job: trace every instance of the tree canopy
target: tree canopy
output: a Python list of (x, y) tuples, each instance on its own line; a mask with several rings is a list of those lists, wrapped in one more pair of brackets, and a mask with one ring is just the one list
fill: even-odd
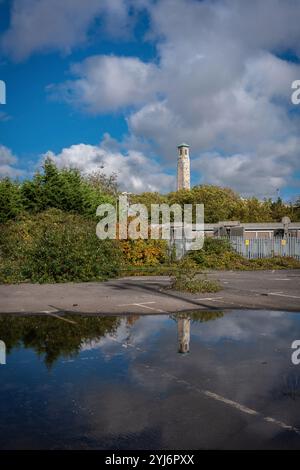
[[(113, 174), (109, 176), (100, 171), (85, 176), (81, 174), (79, 170), (72, 168), (59, 169), (51, 159), (46, 159), (41, 172), (37, 172), (31, 179), (27, 179), (21, 182), (6, 178), (0, 180), (0, 224), (16, 218), (23, 213), (37, 214), (52, 208), (58, 209), (70, 213), (79, 214), (87, 218), (95, 217), (97, 206), (103, 203), (110, 203), (115, 204), (119, 193), (117, 175)], [(150, 204), (176, 203), (181, 205), (203, 203), (205, 207), (205, 223), (213, 223), (228, 220), (238, 220), (242, 222), (262, 222), (281, 221), (283, 216), (289, 216), (292, 221), (300, 221), (300, 197), (296, 203), (284, 203), (279, 197), (277, 201), (267, 200), (261, 201), (254, 197), (245, 199), (231, 189), (212, 185), (201, 185), (193, 187), (190, 191), (184, 190), (163, 194), (156, 192), (145, 192), (141, 194), (134, 194), (130, 196), (130, 203), (141, 203), (146, 205), (150, 216)]]

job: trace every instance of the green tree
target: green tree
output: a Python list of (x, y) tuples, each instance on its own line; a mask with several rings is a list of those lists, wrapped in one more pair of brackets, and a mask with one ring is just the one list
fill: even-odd
[(298, 221), (300, 221), (300, 196), (293, 205), (293, 220)]
[(5, 179), (0, 180), (0, 223), (3, 223), (18, 216), (23, 210), (22, 197), (21, 198), (20, 184), (8, 178), (3, 178)]
[(88, 179), (82, 177), (79, 170), (71, 168), (58, 169), (51, 159), (47, 159), (44, 164), (42, 173), (36, 173), (32, 180), (28, 180), (23, 183), (21, 190), (25, 209), (35, 213), (41, 212), (50, 208), (56, 208), (68, 212), (78, 213), (84, 215), (91, 216), (95, 215), (97, 206), (107, 202), (114, 203), (113, 196), (105, 193), (98, 187), (90, 183)]
[(118, 195), (118, 180), (117, 175), (115, 172), (108, 176), (104, 172), (100, 171), (95, 171), (85, 176), (85, 180), (94, 188), (99, 192), (111, 195), (115, 197)]
[(147, 207), (149, 222), (151, 218), (151, 205), (154, 204), (161, 204), (166, 203), (168, 202), (167, 197), (167, 196), (162, 195), (157, 192), (146, 192), (139, 194), (130, 196), (130, 203), (133, 204), (143, 204)]
[(275, 202), (271, 202), (270, 207), (271, 207), (272, 219), (275, 221), (281, 221), (284, 216), (287, 216), (291, 218), (291, 221), (294, 217), (294, 213), (292, 204), (285, 204), (280, 197)]
[(246, 199), (241, 199), (237, 205), (235, 211), (235, 218), (243, 222), (273, 222), (271, 207), (269, 201), (261, 201), (254, 197)]
[(182, 206), (185, 204), (204, 204), (205, 212), (205, 223), (216, 223), (223, 220), (229, 220), (235, 217), (237, 208), (240, 201), (240, 197), (235, 192), (228, 188), (223, 188), (212, 185), (202, 185), (193, 187), (190, 191), (182, 190), (168, 194), (168, 199), (171, 204), (176, 203), (180, 204)]

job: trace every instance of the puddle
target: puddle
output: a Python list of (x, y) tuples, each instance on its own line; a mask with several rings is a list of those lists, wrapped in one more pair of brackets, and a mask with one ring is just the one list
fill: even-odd
[(291, 343), (300, 337), (300, 315), (295, 313), (252, 311), (237, 311), (226, 313), (215, 311), (179, 316), (120, 316), (104, 317), (68, 315), (62, 317), (42, 316), (0, 316), (0, 339), (6, 344), (6, 364), (0, 366), (0, 449), (205, 449), (228, 448), (300, 448), (300, 366), (293, 365)]

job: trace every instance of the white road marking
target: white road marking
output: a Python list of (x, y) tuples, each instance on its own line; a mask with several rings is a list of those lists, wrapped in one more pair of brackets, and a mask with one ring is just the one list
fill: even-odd
[(285, 294), (281, 292), (270, 292), (266, 295), (269, 295), (285, 297), (297, 299), (300, 299), (300, 296), (297, 296)]
[[(197, 392), (207, 397), (225, 404), (234, 408), (243, 413), (259, 417), (265, 421), (272, 424), (276, 425), (286, 430), (292, 431), (299, 435), (300, 435), (300, 429), (284, 422), (262, 414), (262, 413), (248, 407), (242, 404), (227, 398), (215, 393), (208, 390), (203, 390), (189, 383), (188, 381), (180, 379), (172, 374), (161, 371), (164, 376), (176, 380), (177, 383), (180, 383)], [(154, 367), (147, 367), (151, 370), (155, 370)], [(160, 370), (158, 367), (156, 369)]]
[(242, 304), (238, 304), (235, 302), (231, 302), (225, 299), (226, 300), (221, 300), (224, 298), (222, 297), (218, 298), (216, 297), (214, 298), (205, 298), (193, 299), (196, 301), (200, 301), (204, 300), (216, 302), (224, 303), (228, 305), (233, 305), (239, 307), (243, 307), (243, 305)]
[(283, 428), (283, 429), (287, 429), (295, 432), (298, 434), (300, 434), (300, 432), (298, 429), (279, 420), (277, 420), (271, 417), (264, 417), (264, 420), (268, 422), (273, 423)]
[[(129, 303), (127, 304), (122, 304), (116, 305), (119, 307), (125, 306), (140, 305), (141, 303)], [(152, 304), (157, 302), (153, 301), (149, 301), (147, 302), (142, 302), (143, 305), (144, 304)]]
[(118, 305), (118, 307), (127, 306), (138, 306), (138, 307), (147, 309), (158, 312), (159, 313), (163, 313), (170, 314), (170, 312), (157, 308), (150, 307), (148, 304), (154, 304), (157, 302), (152, 301), (151, 302), (147, 302), (137, 303), (126, 304)]
[(205, 390), (198, 390), (208, 397), (224, 403), (242, 412), (252, 415), (259, 416), (265, 421), (276, 425), (284, 429), (288, 430), (293, 431), (300, 436), (300, 430), (292, 425), (289, 425), (281, 421), (275, 419), (271, 417), (262, 415), (261, 413), (257, 411), (247, 407), (239, 403), (221, 396), (212, 392)]
[(166, 311), (161, 309), (149, 307), (149, 306), (141, 304), (136, 304), (136, 305), (141, 307), (144, 308), (149, 309), (153, 311), (155, 311), (161, 313), (165, 313), (169, 314), (170, 313)]
[(211, 301), (215, 301), (223, 299), (223, 297), (209, 297), (205, 298), (201, 298), (195, 299), (193, 300), (199, 301), (206, 300)]
[(60, 316), (56, 314), (51, 312), (47, 312), (48, 315), (56, 318), (69, 323), (77, 325), (76, 324), (78, 323), (76, 322)]
[(231, 406), (245, 413), (252, 415), (259, 415), (259, 413), (255, 410), (249, 408), (239, 403), (229, 399), (223, 397), (217, 394), (207, 390), (201, 390), (202, 393), (208, 397), (216, 400)]

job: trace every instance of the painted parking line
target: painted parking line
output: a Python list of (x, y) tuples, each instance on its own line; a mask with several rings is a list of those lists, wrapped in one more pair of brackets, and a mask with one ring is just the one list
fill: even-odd
[(300, 430), (292, 425), (289, 425), (281, 421), (268, 416), (264, 416), (259, 412), (253, 409), (247, 407), (235, 401), (226, 398), (210, 391), (204, 390), (198, 390), (203, 394), (208, 397), (221, 402), (230, 406), (244, 413), (252, 415), (259, 416), (265, 421), (276, 425), (286, 430), (292, 431), (299, 435), (300, 435)]
[(144, 304), (153, 304), (157, 302), (154, 301), (149, 301), (145, 302), (140, 302), (137, 304), (138, 303), (133, 303), (121, 304), (117, 305), (118, 307), (127, 306), (137, 305)]
[(48, 315), (52, 317), (56, 318), (69, 323), (71, 324), (75, 324), (76, 326), (77, 322), (63, 317), (51, 312), (47, 312), (47, 316)]
[(156, 308), (151, 307), (147, 305), (139, 304), (135, 304), (138, 306), (154, 311), (161, 313), (165, 313), (168, 314), (171, 313), (164, 310)]
[(207, 301), (215, 301), (223, 299), (223, 297), (209, 297), (205, 298), (201, 298), (195, 299), (193, 300), (200, 301), (204, 300)]
[(214, 298), (205, 298), (193, 299), (196, 301), (201, 301), (206, 300), (204, 301), (218, 302), (223, 303), (229, 305), (237, 306), (239, 307), (243, 307), (243, 305), (236, 302), (229, 301), (225, 299), (226, 300), (221, 300), (224, 298), (222, 297), (216, 297)]
[(300, 435), (300, 429), (294, 426), (288, 424), (280, 420), (264, 415), (260, 412), (254, 409), (248, 407), (240, 403), (222, 396), (218, 394), (208, 390), (201, 389), (187, 381), (179, 378), (170, 373), (161, 371), (160, 367), (146, 366), (149, 371), (153, 370), (155, 373), (158, 369), (161, 372), (163, 377), (167, 377), (175, 381), (179, 384), (183, 384), (185, 386), (190, 390), (196, 391), (206, 397), (222, 403), (235, 409), (243, 413), (258, 417), (268, 423), (276, 425), (285, 430), (288, 430)]
[(292, 298), (296, 299), (300, 299), (300, 296), (296, 296), (288, 294), (284, 294), (283, 292), (270, 292), (266, 294), (269, 296), (276, 296)]
[(158, 307), (152, 307), (148, 305), (157, 303), (153, 301), (149, 302), (151, 301), (148, 302), (138, 303), (134, 303), (117, 305), (118, 307), (131, 306), (138, 306), (138, 307), (154, 311), (160, 313), (170, 314), (171, 313), (162, 309), (156, 308)]

